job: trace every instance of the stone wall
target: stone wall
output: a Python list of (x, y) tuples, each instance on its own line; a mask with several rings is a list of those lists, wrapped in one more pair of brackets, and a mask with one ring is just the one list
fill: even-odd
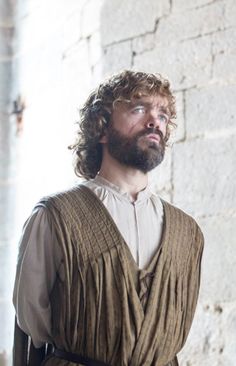
[(39, 196), (47, 192), (60, 188), (73, 180), (70, 165), (70, 158), (65, 147), (71, 141), (74, 129), (73, 124), (78, 117), (76, 109), (83, 101), (91, 88), (105, 76), (125, 68), (155, 72), (159, 72), (169, 78), (176, 95), (178, 110), (178, 128), (174, 137), (175, 144), (168, 150), (165, 162), (151, 174), (153, 183), (160, 194), (195, 217), (202, 227), (206, 241), (202, 272), (202, 282), (200, 298), (194, 323), (186, 345), (179, 357), (181, 366), (234, 366), (236, 362), (236, 252), (235, 245), (236, 195), (235, 191), (236, 141), (235, 66), (236, 56), (236, 2), (232, 0), (118, 0), (49, 0), (19, 0), (16, 18), (17, 36), (13, 71), (15, 76), (12, 85), (12, 99), (19, 94), (25, 99), (24, 130), (20, 142), (21, 146), (18, 189), (24, 199), (19, 200), (21, 220)]
[(12, 343), (13, 316), (12, 309), (9, 305), (11, 301), (14, 276), (14, 271), (10, 270), (15, 264), (16, 253), (14, 249), (14, 241), (13, 230), (15, 218), (16, 170), (17, 163), (15, 156), (16, 147), (14, 143), (15, 137), (15, 133), (11, 118), (11, 96), (12, 74), (12, 61), (14, 54), (13, 48), (14, 26), (14, 21), (13, 17), (14, 11), (14, 3), (5, 0), (1, 0), (0, 3), (0, 325), (0, 365), (5, 366)]
[(168, 198), (175, 204), (194, 216), (201, 225), (206, 241), (202, 272), (202, 284), (200, 298), (194, 323), (187, 343), (180, 355), (180, 364), (184, 366), (236, 365), (236, 252), (235, 245), (236, 191), (235, 187), (236, 171), (236, 106), (235, 102), (236, 86), (236, 71), (235, 67), (236, 57), (236, 3), (232, 1), (193, 1), (174, 0), (170, 1), (144, 1), (140, 2), (106, 1), (102, 7), (101, 38), (103, 49), (103, 72), (108, 73), (124, 67), (162, 73), (169, 78), (176, 94), (179, 114), (177, 121), (179, 126), (175, 138), (175, 144), (168, 154), (166, 162), (151, 175), (161, 195)]

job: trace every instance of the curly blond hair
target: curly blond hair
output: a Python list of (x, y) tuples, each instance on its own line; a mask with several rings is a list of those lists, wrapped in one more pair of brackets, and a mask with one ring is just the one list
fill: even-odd
[(165, 140), (167, 142), (170, 136), (171, 128), (177, 126), (173, 121), (176, 115), (175, 99), (170, 89), (170, 83), (159, 74), (140, 72), (126, 70), (114, 75), (99, 85), (89, 96), (84, 105), (80, 110), (80, 126), (75, 143), (69, 147), (76, 154), (75, 163), (75, 172), (77, 176), (82, 177), (86, 179), (90, 179), (94, 178), (100, 169), (102, 160), (102, 144), (99, 142), (110, 122), (112, 112), (116, 103), (124, 101), (129, 102), (133, 98), (138, 98), (142, 96), (156, 95), (157, 94), (167, 98), (168, 102), (168, 108), (170, 115), (170, 119), (167, 126), (167, 132)]

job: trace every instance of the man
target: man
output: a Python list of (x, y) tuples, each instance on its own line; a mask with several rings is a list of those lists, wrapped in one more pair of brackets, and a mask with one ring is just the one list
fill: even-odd
[(46, 343), (53, 344), (54, 352), (44, 361), (44, 365), (67, 365), (71, 362), (80, 365), (178, 366), (177, 355), (187, 338), (195, 310), (199, 288), (201, 255), (203, 247), (203, 236), (197, 224), (191, 217), (163, 200), (149, 188), (147, 173), (162, 162), (175, 115), (175, 101), (168, 81), (157, 75), (140, 72), (124, 71), (112, 77), (100, 85), (89, 97), (81, 111), (81, 120), (78, 141), (71, 147), (76, 154), (75, 170), (78, 175), (84, 177), (86, 181), (70, 190), (42, 199), (36, 207), (25, 226), (21, 243), (14, 293), (14, 302), (19, 325), (24, 332), (30, 336), (36, 348)]

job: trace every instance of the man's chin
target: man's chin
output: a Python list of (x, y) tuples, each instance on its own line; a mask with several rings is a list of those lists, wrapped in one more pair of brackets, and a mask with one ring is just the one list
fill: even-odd
[(155, 140), (150, 140), (146, 139), (146, 140), (139, 141), (141, 142), (138, 144), (141, 150), (145, 151), (149, 149), (161, 150), (160, 149), (160, 144), (157, 140), (153, 141)]

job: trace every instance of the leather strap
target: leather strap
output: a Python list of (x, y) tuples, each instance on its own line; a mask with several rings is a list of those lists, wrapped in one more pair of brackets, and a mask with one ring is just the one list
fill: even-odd
[(99, 361), (83, 356), (74, 353), (68, 352), (58, 349), (54, 349), (53, 354), (55, 356), (58, 358), (71, 362), (77, 363), (82, 365), (91, 366), (109, 366), (109, 365), (101, 361)]

